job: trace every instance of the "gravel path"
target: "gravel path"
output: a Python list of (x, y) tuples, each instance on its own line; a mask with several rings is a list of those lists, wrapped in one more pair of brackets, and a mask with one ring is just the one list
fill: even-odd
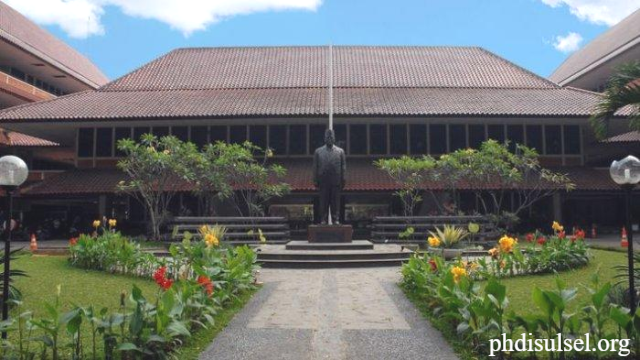
[(263, 269), (260, 279), (265, 285), (232, 321), (226, 329), (220, 333), (206, 351), (201, 354), (200, 359), (222, 360), (231, 359), (311, 359), (458, 359), (439, 333), (421, 315), (405, 297), (397, 284), (400, 279), (399, 268), (292, 270)]

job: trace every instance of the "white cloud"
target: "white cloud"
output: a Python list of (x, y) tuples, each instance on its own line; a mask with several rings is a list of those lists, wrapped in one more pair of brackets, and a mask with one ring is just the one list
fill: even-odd
[(570, 32), (565, 36), (556, 36), (553, 45), (556, 49), (564, 53), (568, 53), (576, 51), (580, 46), (580, 45), (583, 40), (582, 36), (579, 34), (574, 32)]
[(3, 0), (8, 4), (36, 22), (45, 25), (58, 25), (70, 36), (78, 38), (85, 38), (92, 35), (99, 35), (104, 33), (104, 28), (100, 20), (106, 6), (114, 6), (120, 9), (124, 14), (134, 17), (157, 20), (165, 23), (187, 36), (196, 31), (203, 30), (208, 26), (228, 17), (266, 11), (295, 10), (302, 10), (315, 11), (320, 5), (323, 0)]
[(555, 8), (564, 5), (568, 6), (571, 13), (583, 21), (587, 21), (595, 24), (611, 26), (615, 25), (621, 20), (636, 10), (640, 8), (640, 0), (540, 0), (544, 3)]

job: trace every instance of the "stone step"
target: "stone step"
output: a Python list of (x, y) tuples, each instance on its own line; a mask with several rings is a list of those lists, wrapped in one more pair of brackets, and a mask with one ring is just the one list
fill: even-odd
[(357, 251), (297, 251), (275, 252), (258, 252), (258, 261), (267, 260), (285, 260), (304, 261), (313, 260), (322, 261), (345, 260), (372, 260), (395, 259), (406, 259), (410, 257), (412, 253), (410, 252), (384, 252), (368, 250), (363, 250)]
[(259, 261), (263, 268), (303, 268), (307, 269), (312, 268), (354, 268), (377, 267), (401, 266), (408, 258), (391, 258), (389, 259), (376, 259), (354, 260), (265, 260)]
[(311, 243), (307, 241), (291, 241), (287, 243), (285, 249), (288, 250), (316, 250), (320, 251), (333, 250), (372, 250), (374, 245), (370, 241), (362, 240), (355, 240), (350, 243)]

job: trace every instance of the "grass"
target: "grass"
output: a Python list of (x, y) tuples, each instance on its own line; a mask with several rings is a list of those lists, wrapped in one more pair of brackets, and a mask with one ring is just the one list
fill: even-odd
[[(76, 305), (82, 306), (93, 305), (96, 310), (106, 307), (113, 311), (119, 308), (120, 294), (124, 291), (129, 294), (133, 285), (137, 285), (148, 299), (154, 299), (158, 293), (158, 287), (152, 280), (127, 276), (111, 274), (99, 271), (78, 269), (70, 265), (65, 256), (43, 256), (24, 253), (19, 258), (12, 262), (12, 268), (25, 271), (29, 277), (16, 277), (13, 282), (23, 295), (23, 305), (18, 309), (12, 310), (12, 316), (16, 317), (21, 312), (32, 311), (35, 317), (45, 315), (45, 303), (54, 303), (57, 291), (57, 286), (61, 284), (61, 295), (60, 299), (63, 309), (67, 310), (71, 309)], [(228, 323), (250, 298), (254, 292), (248, 292), (243, 294), (235, 301), (217, 314), (215, 318), (216, 326), (196, 332), (180, 350), (179, 359), (197, 359), (199, 354)], [(82, 341), (85, 345), (85, 350), (90, 351), (87, 345), (91, 343), (91, 337), (86, 326)], [(17, 334), (10, 333), (9, 340), (17, 340)], [(98, 353), (102, 352), (102, 343), (98, 340)], [(65, 335), (61, 343), (66, 343), (71, 340)]]
[[(599, 272), (601, 282), (617, 282), (615, 266), (626, 265), (626, 253), (618, 251), (602, 250), (595, 249), (591, 251), (592, 257), (589, 265), (579, 269), (563, 272), (556, 275), (566, 282), (568, 286), (578, 288), (578, 295), (569, 305), (567, 310), (571, 312), (577, 310), (588, 301), (588, 291), (581, 285), (588, 285), (594, 273)], [(510, 302), (508, 311), (513, 310), (520, 314), (526, 314), (538, 311), (532, 301), (532, 291), (535, 286), (544, 289), (552, 289), (556, 287), (555, 274), (522, 276), (504, 279), (501, 281), (507, 288), (507, 296)], [(451, 326), (451, 323), (432, 313), (432, 309), (415, 293), (405, 291), (406, 295), (435, 328), (439, 330), (461, 359), (466, 360), (481, 358), (472, 351), (468, 343), (464, 342), (458, 335), (455, 328)]]

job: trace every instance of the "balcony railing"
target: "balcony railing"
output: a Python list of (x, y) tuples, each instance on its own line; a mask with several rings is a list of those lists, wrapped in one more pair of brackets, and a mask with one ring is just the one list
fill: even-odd
[(56, 97), (54, 94), (49, 93), (23, 81), (0, 71), (0, 90), (11, 94), (27, 101), (39, 101), (52, 99)]

